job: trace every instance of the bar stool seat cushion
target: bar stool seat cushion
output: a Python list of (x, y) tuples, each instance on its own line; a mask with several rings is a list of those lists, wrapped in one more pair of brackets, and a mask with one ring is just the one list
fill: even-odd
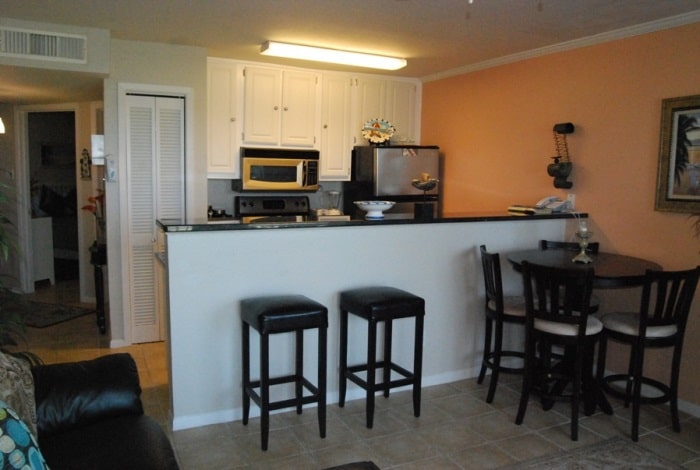
[[(630, 336), (639, 336), (639, 314), (635, 312), (619, 312), (617, 313), (610, 313), (603, 316), (601, 320), (605, 328), (609, 330)], [(647, 326), (646, 333), (646, 338), (661, 338), (670, 337), (676, 334), (678, 330), (676, 323), (661, 325), (653, 325)]]
[[(504, 308), (504, 313), (511, 316), (523, 317), (524, 318), (526, 314), (526, 310), (525, 301), (523, 296), (506, 296), (503, 298)], [(488, 308), (495, 310), (496, 308), (496, 302), (493, 300), (489, 300), (488, 304)]]
[(340, 308), (367, 319), (373, 318), (378, 321), (424, 315), (425, 305), (424, 299), (415, 295), (397, 288), (379, 286), (360, 288), (340, 292)]
[(301, 329), (315, 328), (327, 326), (327, 310), (325, 306), (302, 295), (284, 295), (280, 296), (258, 297), (241, 300), (241, 319), (263, 334), (286, 332)]

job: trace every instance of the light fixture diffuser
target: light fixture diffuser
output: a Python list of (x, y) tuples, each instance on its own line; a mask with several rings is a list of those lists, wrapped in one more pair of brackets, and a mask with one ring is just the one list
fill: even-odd
[(0, 118), (0, 134), (4, 134), (5, 132), (5, 126), (1, 117)]
[(348, 51), (276, 42), (272, 41), (267, 41), (261, 45), (260, 53), (264, 55), (296, 59), (316, 61), (355, 66), (373, 68), (388, 70), (396, 70), (404, 67), (408, 64), (405, 59)]

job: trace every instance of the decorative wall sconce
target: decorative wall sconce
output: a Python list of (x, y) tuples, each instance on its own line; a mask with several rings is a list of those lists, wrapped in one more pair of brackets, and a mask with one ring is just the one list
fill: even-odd
[(570, 134), (574, 132), (574, 125), (571, 123), (561, 123), (553, 125), (553, 133), (557, 155), (551, 158), (555, 161), (547, 166), (548, 175), (554, 178), (554, 188), (568, 189), (572, 187), (573, 183), (566, 180), (572, 171), (572, 164), (569, 157), (566, 139), (566, 134)]
[(91, 166), (92, 162), (88, 150), (84, 148), (81, 154), (80, 165), (81, 177), (84, 179), (91, 179)]

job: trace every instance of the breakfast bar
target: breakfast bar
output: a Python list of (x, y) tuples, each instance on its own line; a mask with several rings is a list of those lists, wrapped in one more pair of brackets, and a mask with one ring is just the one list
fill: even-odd
[[(577, 222), (571, 214), (524, 216), (473, 213), (448, 215), (428, 221), (408, 219), (285, 222), (244, 224), (239, 221), (199, 222), (158, 221), (165, 242), (159, 257), (163, 262), (166, 282), (163, 289), (168, 315), (173, 421), (176, 430), (242, 419), (240, 299), (251, 296), (302, 294), (328, 307), (327, 403), (338, 403), (339, 325), (339, 291), (374, 285), (385, 285), (405, 289), (425, 299), (423, 387), (476, 376), (483, 345), (482, 297), (483, 285), (478, 246), (485, 243), (491, 251), (507, 252), (536, 247), (540, 239), (568, 239)], [(394, 326), (393, 356), (399, 364), (413, 361), (413, 326), (399, 322)], [(293, 337), (279, 334), (269, 353), (275, 357), (273, 375), (288, 373), (293, 367)], [(504, 287), (507, 293), (521, 289), (520, 278), (503, 256)], [(348, 363), (360, 363), (368, 345), (360, 339), (348, 347)], [(363, 324), (351, 321), (348, 327), (352, 338), (363, 338)], [(364, 397), (362, 389), (351, 384), (347, 391), (347, 400)], [(304, 338), (310, 351), (316, 350), (316, 336), (311, 334)], [(316, 370), (316, 359), (310, 356), (303, 365), (311, 371)], [(258, 370), (258, 357), (251, 357), (251, 370)], [(256, 347), (257, 338), (251, 338), (251, 347)]]

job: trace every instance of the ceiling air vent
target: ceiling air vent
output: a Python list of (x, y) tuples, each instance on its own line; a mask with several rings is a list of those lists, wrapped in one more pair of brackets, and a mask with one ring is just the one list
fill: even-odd
[(4, 27), (0, 27), (0, 56), (30, 59), (37, 59), (71, 63), (87, 63), (87, 37), (80, 35)]

